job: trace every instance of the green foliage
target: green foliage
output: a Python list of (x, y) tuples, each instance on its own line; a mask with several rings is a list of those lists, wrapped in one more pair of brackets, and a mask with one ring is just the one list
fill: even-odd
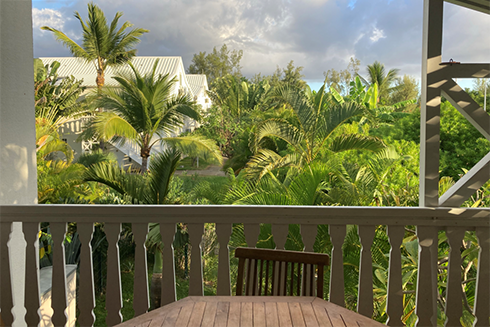
[(344, 95), (348, 93), (349, 87), (355, 79), (359, 72), (360, 60), (355, 58), (356, 57), (351, 57), (348, 65), (346, 69), (338, 71), (334, 69), (330, 69), (326, 72), (324, 72), (325, 79), (328, 89), (332, 89), (339, 93)]

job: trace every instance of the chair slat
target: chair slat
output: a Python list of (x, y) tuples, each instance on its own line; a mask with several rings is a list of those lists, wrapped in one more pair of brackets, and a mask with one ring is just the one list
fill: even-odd
[(263, 272), (264, 260), (260, 260), (260, 265), (259, 280), (258, 291), (258, 295), (260, 295), (262, 294), (263, 280)]
[(257, 281), (258, 265), (258, 260), (253, 260), (253, 282), (252, 287), (253, 287), (252, 291), (252, 295), (258, 295), (257, 293), (258, 285)]
[(40, 223), (23, 223), (23, 230), (27, 244), (26, 251), (25, 285), (25, 304), (26, 312), (25, 319), (28, 326), (37, 326), (40, 322), (40, 317), (38, 312), (40, 305), (39, 269), (38, 252), (37, 244), (39, 244), (39, 231)]
[(315, 269), (314, 265), (310, 264), (309, 267), (310, 265), (310, 296), (314, 296), (315, 278)]
[(173, 244), (177, 228), (176, 223), (160, 223), (160, 232), (164, 246), (162, 253), (163, 263), (162, 273), (161, 294), (161, 306), (171, 303), (176, 301), (175, 269), (174, 250)]
[(375, 233), (375, 226), (367, 225), (361, 225), (357, 227), (361, 245), (361, 254), (359, 272), (358, 300), (357, 309), (358, 313), (371, 318), (373, 314), (373, 282), (372, 259), (371, 248)]
[(149, 307), (148, 275), (147, 262), (147, 255), (145, 243), (148, 232), (148, 223), (132, 223), (132, 230), (136, 246), (135, 251), (135, 269), (134, 276), (133, 295), (134, 293), (133, 307), (135, 316), (143, 314), (147, 312)]
[(291, 263), (290, 276), (290, 284), (289, 295), (291, 296), (295, 295), (293, 294), (294, 286), (294, 262)]
[(65, 256), (64, 244), (63, 244), (66, 232), (66, 223), (50, 223), (50, 227), (53, 243), (53, 256), (52, 287), (52, 308), (54, 312), (51, 320), (54, 326), (64, 326), (67, 321), (67, 317), (65, 311), (67, 307), (67, 303), (66, 288), (67, 290), (66, 281)]
[(244, 273), (245, 258), (239, 258), (238, 271), (237, 280), (236, 295), (242, 295), (243, 293)]
[(230, 271), (229, 248), (229, 242), (232, 232), (232, 224), (226, 223), (216, 223), (216, 231), (219, 248), (218, 268), (217, 291), (217, 295), (227, 296), (231, 295), (231, 284)]
[(462, 314), (461, 270), (461, 257), (460, 248), (465, 232), (465, 228), (459, 227), (448, 227), (446, 233), (450, 249), (448, 267), (448, 272), (446, 294), (446, 306), (445, 311), (446, 317), (446, 326), (461, 326), (460, 318)]
[[(324, 283), (317, 280), (317, 297), (324, 299)], [(324, 270), (324, 266), (320, 265), (318, 267), (318, 276), (322, 276), (321, 280), (322, 279), (323, 281)], [(319, 278), (320, 280), (320, 277)]]
[(297, 265), (297, 280), (296, 278), (297, 286), (297, 295), (300, 296), (301, 294), (301, 266), (302, 266), (299, 262)]
[(402, 322), (403, 308), (402, 278), (401, 263), (401, 253), (400, 248), (404, 234), (404, 226), (398, 226), (394, 225), (392, 226), (387, 226), (387, 233), (391, 247), (389, 255), (389, 267), (387, 297), (387, 309), (386, 309), (388, 316), (387, 325), (392, 326), (402, 326), (406, 325)]
[(332, 244), (331, 263), (330, 284), (330, 288), (329, 301), (340, 306), (345, 307), (344, 292), (344, 282), (343, 259), (342, 245), (343, 245), (346, 233), (346, 225), (329, 225), (329, 232)]
[(81, 244), (80, 255), (80, 268), (79, 283), (84, 286), (79, 288), (79, 300), (77, 302), (80, 313), (78, 321), (81, 326), (93, 326), (95, 322), (95, 316), (93, 311), (95, 307), (94, 276), (93, 275), (92, 247), (91, 245), (94, 229), (93, 223), (77, 223), (77, 230)]
[(7, 244), (9, 240), (12, 229), (12, 223), (0, 222), (0, 254), (1, 258), (0, 273), (0, 279), (1, 287), (2, 291), (0, 295), (0, 300), (1, 318), (5, 326), (12, 326), (14, 318), (11, 311), (13, 307), (12, 286), (10, 272), (10, 264), (9, 249)]
[(246, 280), (245, 286), (246, 288), (246, 295), (249, 296), (251, 291), (251, 283), (252, 281), (251, 274), (252, 260), (254, 259), (248, 259), (247, 262), (247, 271), (245, 280)]
[(474, 326), (489, 326), (490, 308), (490, 232), (490, 228), (486, 227), (476, 227), (476, 234), (480, 248), (478, 260), (478, 265), (475, 300), (474, 311), (476, 319)]
[(121, 277), (120, 272), (120, 259), (118, 242), (120, 238), (121, 228), (121, 223), (106, 223), (104, 227), (108, 243), (107, 258), (107, 275), (106, 298), (106, 305), (107, 313), (106, 322), (108, 326), (112, 326), (122, 323), (122, 318), (121, 312), (122, 304)]
[(190, 242), (192, 246), (191, 253), (191, 258), (189, 280), (189, 296), (204, 296), (203, 287), (203, 277), (202, 254), (202, 237), (204, 233), (204, 223), (193, 223), (188, 225), (188, 229)]
[[(264, 295), (268, 296), (269, 284), (269, 269), (270, 261), (268, 260), (266, 260), (266, 270), (265, 279), (265, 283), (264, 290), (265, 288), (265, 293)], [(272, 290), (271, 293), (272, 295)]]

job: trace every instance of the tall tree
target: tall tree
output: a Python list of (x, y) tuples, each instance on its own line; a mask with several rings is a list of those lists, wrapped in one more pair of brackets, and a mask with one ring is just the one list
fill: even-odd
[(351, 82), (355, 80), (355, 78), (359, 71), (360, 60), (352, 56), (346, 69), (337, 71), (333, 68), (324, 73), (325, 78), (328, 88), (333, 88), (339, 93), (343, 95), (347, 94), (349, 90), (349, 86)]
[(217, 78), (225, 76), (229, 74), (233, 75), (236, 77), (241, 77), (241, 70), (240, 61), (243, 55), (243, 50), (229, 50), (226, 44), (224, 44), (218, 51), (216, 47), (214, 47), (212, 52), (207, 55), (205, 51), (198, 54), (194, 54), (191, 64), (188, 69), (188, 73), (193, 74), (206, 74), (209, 84), (212, 84)]
[(130, 63), (133, 74), (117, 74), (114, 78), (118, 84), (118, 88), (103, 88), (99, 94), (94, 96), (94, 106), (103, 107), (106, 111), (100, 112), (94, 117), (85, 133), (85, 137), (97, 136), (103, 140), (113, 140), (123, 143), (126, 139), (135, 143), (140, 147), (140, 154), (142, 158), (142, 174), (146, 171), (151, 149), (156, 143), (165, 142), (180, 147), (185, 153), (198, 155), (205, 158), (210, 154), (221, 161), (219, 151), (212, 141), (196, 137), (166, 137), (174, 132), (176, 128), (182, 126), (185, 118), (189, 118), (200, 121), (200, 117), (197, 107), (194, 101), (184, 94), (173, 95), (172, 90), (177, 80), (166, 75), (156, 75), (157, 60), (154, 65), (151, 73), (142, 76), (134, 66)]
[(92, 2), (88, 4), (88, 20), (84, 21), (76, 10), (74, 15), (79, 21), (83, 30), (82, 37), (82, 45), (78, 44), (61, 31), (48, 26), (41, 27), (41, 29), (53, 32), (55, 38), (66, 46), (74, 56), (82, 58), (89, 62), (93, 63), (97, 72), (96, 83), (99, 91), (104, 84), (104, 75), (105, 69), (109, 66), (115, 66), (123, 64), (136, 55), (135, 45), (140, 42), (139, 36), (150, 31), (140, 28), (134, 28), (128, 31), (125, 31), (134, 25), (127, 21), (118, 28), (118, 22), (123, 13), (117, 12), (112, 22), (108, 25), (104, 12)]
[(382, 100), (386, 100), (389, 95), (393, 89), (392, 86), (396, 79), (399, 69), (392, 69), (387, 72), (384, 65), (377, 61), (375, 61), (372, 65), (368, 65), (366, 70), (368, 75), (368, 79), (362, 78), (366, 84), (372, 85), (377, 83), (379, 92), (379, 102), (385, 104)]

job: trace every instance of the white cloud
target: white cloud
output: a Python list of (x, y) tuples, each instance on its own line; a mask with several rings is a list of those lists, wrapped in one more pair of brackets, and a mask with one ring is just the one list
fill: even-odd
[(43, 26), (48, 26), (52, 27), (56, 29), (62, 29), (64, 26), (65, 20), (64, 20), (61, 12), (57, 10), (51, 9), (42, 9), (32, 8), (32, 14), (33, 26), (34, 30), (38, 29)]
[(379, 29), (376, 27), (374, 27), (372, 37), (371, 35), (370, 40), (374, 43), (380, 40), (381, 39), (386, 38), (386, 36), (383, 30)]

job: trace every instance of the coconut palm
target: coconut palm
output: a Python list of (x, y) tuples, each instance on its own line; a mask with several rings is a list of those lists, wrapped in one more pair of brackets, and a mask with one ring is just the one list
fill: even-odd
[(127, 21), (118, 28), (118, 22), (123, 13), (117, 12), (112, 22), (108, 25), (104, 12), (92, 2), (88, 4), (88, 19), (84, 22), (77, 10), (74, 15), (80, 22), (83, 32), (81, 45), (78, 44), (61, 31), (48, 26), (41, 27), (41, 29), (53, 32), (56, 39), (68, 48), (75, 57), (82, 58), (94, 64), (97, 73), (96, 82), (99, 91), (104, 84), (104, 74), (107, 67), (120, 65), (125, 63), (136, 55), (135, 45), (140, 42), (139, 36), (150, 31), (138, 27), (128, 31), (125, 31), (134, 25)]
[(377, 61), (375, 61), (372, 65), (368, 65), (366, 70), (368, 74), (368, 79), (362, 78), (366, 85), (378, 84), (379, 96), (378, 101), (382, 102), (381, 100), (386, 98), (393, 89), (391, 86), (396, 80), (399, 69), (392, 69), (387, 72), (384, 65)]
[[(293, 117), (290, 121), (275, 118), (266, 120), (257, 127), (255, 135), (251, 143), (255, 153), (247, 166), (248, 172), (259, 179), (269, 172), (280, 167), (291, 166), (299, 167), (313, 162), (326, 146), (331, 152), (338, 152), (355, 149), (362, 150), (378, 151), (386, 147), (384, 143), (378, 138), (357, 134), (347, 134), (338, 136), (332, 140), (335, 130), (350, 119), (356, 116), (361, 116), (364, 112), (364, 107), (354, 102), (345, 103), (334, 106), (328, 106), (324, 84), (316, 94), (308, 89), (305, 93), (297, 89), (286, 87), (278, 88), (275, 92), (275, 97), (292, 109)], [(293, 150), (291, 154), (281, 155), (269, 149), (261, 148), (266, 138), (276, 138), (284, 140)]]
[(89, 124), (84, 137), (91, 137), (96, 136), (105, 141), (110, 140), (121, 143), (128, 141), (132, 142), (139, 147), (142, 160), (141, 170), (143, 174), (147, 170), (148, 160), (152, 148), (155, 144), (164, 142), (171, 145), (179, 147), (184, 153), (201, 157), (205, 159), (215, 159), (221, 162), (222, 158), (213, 141), (194, 136), (178, 137), (166, 137), (172, 134), (184, 123), (184, 119), (189, 118), (200, 121), (197, 104), (185, 94), (172, 95), (176, 78), (170, 78), (168, 74), (162, 76), (156, 74), (158, 59), (154, 64), (151, 73), (142, 76), (136, 68), (129, 63), (134, 74), (118, 74), (114, 78), (120, 86), (113, 88), (103, 88), (99, 94), (94, 95), (93, 103), (97, 107), (103, 107), (106, 111), (97, 113)]

